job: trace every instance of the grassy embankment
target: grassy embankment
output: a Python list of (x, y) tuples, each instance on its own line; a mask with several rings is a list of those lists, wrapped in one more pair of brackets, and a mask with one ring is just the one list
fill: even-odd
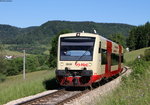
[(46, 71), (41, 71), (29, 73), (27, 73), (26, 78), (26, 80), (23, 80), (22, 75), (13, 76), (7, 77), (7, 78), (5, 82), (0, 83), (0, 105), (1, 105), (8, 102), (9, 101), (17, 99), (23, 97), (35, 94), (49, 89), (55, 89), (57, 85), (56, 84), (54, 77), (54, 70), (44, 70)]
[[(149, 105), (150, 103), (150, 81), (150, 61), (140, 60), (135, 60), (139, 54), (144, 54), (144, 50), (148, 48), (143, 48), (145, 49), (142, 49), (126, 53), (125, 56), (125, 58), (127, 62), (127, 64), (130, 64), (130, 66), (132, 69), (133, 70), (130, 76), (128, 77), (124, 77), (121, 86), (114, 91), (108, 95), (99, 99), (96, 100), (96, 105)], [(131, 63), (128, 63), (129, 62)]]
[(140, 55), (144, 55), (144, 51), (147, 49), (150, 49), (150, 47), (146, 47), (148, 48), (144, 48), (137, 50), (129, 52), (126, 52), (124, 55), (124, 56), (126, 63), (128, 63), (132, 62)]
[[(32, 55), (30, 54), (34, 55), (36, 53), (28, 53), (29, 48), (28, 50), (28, 48), (32, 47), (31, 48), (33, 52), (35, 52), (41, 49), (43, 49), (45, 50), (42, 50), (41, 54), (42, 53), (46, 55), (49, 55), (49, 51), (51, 47), (48, 43), (48, 45), (38, 45), (38, 48), (36, 45), (32, 46), (32, 45), (29, 47), (27, 44), (25, 47), (25, 45), (21, 47), (22, 49), (21, 51), (18, 51), (14, 49), (15, 50), (8, 50), (11, 48), (18, 47), (20, 50), (20, 45), (12, 44), (4, 44), (5, 50), (6, 48), (5, 53), (6, 55), (17, 56), (23, 56), (23, 52), (23, 48), (27, 48), (26, 53), (28, 55)], [(36, 46), (36, 48), (33, 47)]]
[(16, 51), (5, 50), (6, 54), (6, 55), (17, 56), (23, 56), (23, 53)]
[(9, 47), (14, 45), (5, 44), (4, 46), (5, 48), (5, 55), (16, 56), (23, 56), (23, 50), (22, 53), (17, 51), (11, 51), (7, 49)]

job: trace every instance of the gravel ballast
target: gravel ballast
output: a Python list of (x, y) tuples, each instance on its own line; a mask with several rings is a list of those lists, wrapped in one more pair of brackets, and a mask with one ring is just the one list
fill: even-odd
[(16, 105), (20, 103), (25, 102), (29, 100), (31, 100), (45, 95), (52, 93), (56, 91), (59, 91), (57, 90), (48, 90), (50, 91), (41, 92), (43, 93), (38, 93), (38, 94), (26, 97), (15, 100), (11, 101), (6, 104), (3, 105)]
[(104, 85), (97, 88), (85, 94), (80, 97), (77, 97), (79, 98), (73, 100), (73, 101), (67, 103), (64, 105), (88, 105), (86, 104), (92, 105), (94, 104), (96, 99), (106, 95), (109, 93), (110, 93), (119, 86), (119, 85), (121, 81), (122, 76), (125, 76), (123, 75), (127, 76), (131, 73), (131, 69), (127, 68), (128, 69), (124, 74), (113, 80), (109, 82)]

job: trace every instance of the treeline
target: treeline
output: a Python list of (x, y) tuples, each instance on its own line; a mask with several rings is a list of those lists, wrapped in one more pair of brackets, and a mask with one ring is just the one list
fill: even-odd
[(26, 49), (26, 53), (31, 54), (38, 54), (36, 55), (42, 54), (43, 55), (46, 50), (49, 50), (47, 48), (40, 46), (42, 45), (36, 44), (37, 45), (31, 44), (20, 44), (18, 45), (9, 45), (6, 49), (10, 50), (11, 51), (15, 51), (22, 52), (23, 49)]
[[(34, 55), (30, 55), (26, 57), (26, 72), (30, 72), (46, 69), (48, 69), (47, 62), (47, 56), (40, 55), (32, 56)], [(7, 76), (16, 75), (22, 73), (23, 67), (23, 58), (19, 57), (17, 58), (16, 58), (8, 60), (5, 61), (7, 65), (6, 70), (4, 74)]]
[(125, 37), (126, 36), (120, 33), (117, 33), (109, 35), (108, 38), (109, 39), (117, 43), (122, 45), (124, 48), (128, 47), (131, 49), (129, 50), (134, 50), (146, 47), (150, 47), (150, 23), (148, 22), (143, 25), (135, 27), (129, 31), (129, 36)]
[(139, 48), (149, 47), (150, 45), (150, 24), (148, 21), (146, 24), (139, 26), (136, 27), (130, 31), (129, 36), (127, 40), (127, 46), (132, 50), (141, 49)]
[(39, 26), (36, 27), (20, 28), (8, 25), (0, 25), (0, 41), (5, 44), (41, 44), (45, 44), (49, 43), (51, 38), (62, 30), (69, 30), (73, 32), (83, 32), (81, 31), (92, 33), (93, 33), (94, 28), (97, 32), (97, 33), (106, 37), (110, 35), (111, 34), (120, 33), (126, 36), (128, 35), (129, 30), (133, 28), (135, 26), (125, 24), (111, 23), (104, 23), (86, 22), (79, 22), (61, 21), (49, 21)]
[[(3, 56), (5, 55), (4, 49), (2, 45), (0, 45), (0, 82), (5, 80), (6, 76), (10, 76), (14, 75), (21, 74), (23, 70), (23, 57), (20, 57), (11, 59), (7, 59)], [(30, 55), (26, 56), (26, 72), (31, 72), (40, 70), (44, 70), (49, 69), (48, 64), (48, 56), (46, 55)]]
[(112, 34), (108, 36), (108, 40), (109, 39), (114, 42), (117, 42), (115, 43), (122, 45), (125, 49), (127, 45), (126, 44), (126, 40), (127, 36), (126, 38), (123, 34), (119, 33), (115, 33), (117, 34)]

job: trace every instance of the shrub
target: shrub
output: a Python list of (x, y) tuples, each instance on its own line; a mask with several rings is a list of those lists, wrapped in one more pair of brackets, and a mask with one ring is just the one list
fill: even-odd
[(6, 78), (6, 76), (5, 75), (0, 73), (0, 82), (3, 82)]
[(22, 58), (14, 58), (16, 59), (8, 60), (7, 63), (7, 70), (6, 74), (7, 76), (16, 75), (20, 73), (21, 72), (22, 72), (23, 68), (22, 64), (23, 66), (23, 62)]
[[(49, 58), (45, 55), (36, 55), (38, 56), (32, 55), (28, 55), (30, 56), (26, 56), (26, 65), (25, 69), (26, 67), (26, 72), (31, 72), (39, 70), (43, 70), (44, 68), (44, 70), (48, 69), (48, 64), (46, 64), (48, 60), (47, 58)], [(7, 75), (8, 76), (16, 75), (22, 73), (23, 69), (23, 58), (21, 57), (17, 57), (19, 58), (10, 59), (12, 60), (6, 60), (8, 61), (4, 63), (7, 63), (4, 65), (7, 65), (6, 70), (4, 73), (1, 71), (3, 71), (5, 70), (0, 68), (0, 73), (2, 73)], [(2, 67), (2, 63), (0, 63), (0, 67)]]
[(145, 59), (148, 61), (150, 61), (150, 49), (146, 49), (144, 53)]
[(141, 78), (142, 74), (144, 74), (149, 66), (149, 65), (142, 57), (141, 59), (137, 59), (133, 62), (132, 66), (133, 72), (132, 73), (132, 77), (139, 78)]
[(37, 70), (48, 70), (49, 69), (48, 65), (43, 65), (39, 67), (37, 67)]

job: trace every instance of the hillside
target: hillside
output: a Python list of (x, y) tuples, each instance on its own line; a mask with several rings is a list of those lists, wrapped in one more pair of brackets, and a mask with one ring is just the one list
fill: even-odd
[(61, 21), (49, 21), (39, 26), (30, 27), (24, 28), (20, 28), (8, 25), (0, 25), (0, 42), (4, 43), (5, 44), (37, 44), (37, 43), (41, 44), (45, 44), (49, 43), (50, 39), (53, 35), (55, 35), (62, 30), (70, 30), (74, 32), (81, 32), (83, 31), (93, 33), (94, 28), (96, 31), (97, 29), (97, 33), (106, 37), (111, 34), (116, 33), (120, 33), (126, 36), (128, 35), (129, 30), (130, 30), (135, 26), (125, 24), (115, 23), (104, 23), (86, 22), (79, 22)]
[(144, 48), (137, 50), (135, 50), (130, 52), (126, 52), (124, 55), (125, 61), (128, 62), (134, 61), (139, 55), (144, 55), (144, 51), (147, 49), (150, 49), (150, 47), (146, 47), (148, 48)]
[(21, 40), (17, 37), (20, 36), (25, 35), (31, 32), (37, 28), (38, 27), (33, 27), (23, 28), (19, 28), (14, 26), (8, 25), (0, 25), (0, 42), (1, 42), (5, 44), (5, 43), (10, 44), (18, 43), (19, 40)]

